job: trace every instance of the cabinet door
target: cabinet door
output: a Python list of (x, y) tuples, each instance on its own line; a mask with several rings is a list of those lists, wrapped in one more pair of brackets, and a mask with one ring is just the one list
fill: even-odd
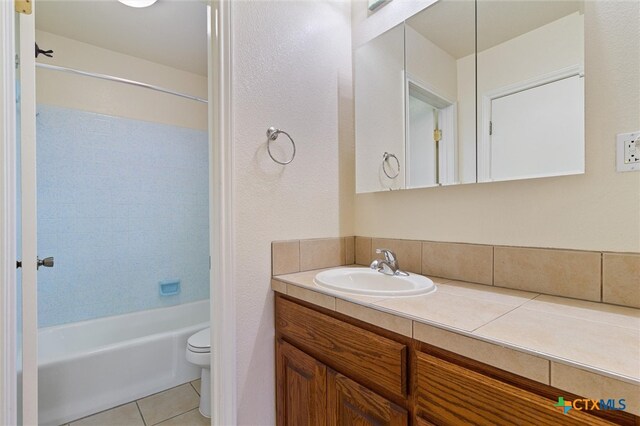
[(454, 425), (467, 424), (493, 426), (514, 426), (532, 424), (539, 426), (604, 425), (612, 424), (606, 421), (577, 410), (571, 410), (568, 415), (551, 400), (484, 375), (424, 353), (417, 353), (416, 372), (417, 383), (415, 405), (418, 416), (424, 416), (437, 425)]
[(328, 391), (327, 402), (329, 426), (358, 426), (371, 425), (406, 426), (408, 422), (407, 411), (342, 375), (329, 369), (328, 378)]
[(276, 393), (277, 425), (282, 426), (288, 425), (295, 426), (305, 425), (314, 426), (324, 426), (326, 422), (326, 367), (315, 359), (285, 342), (278, 339), (276, 343)]

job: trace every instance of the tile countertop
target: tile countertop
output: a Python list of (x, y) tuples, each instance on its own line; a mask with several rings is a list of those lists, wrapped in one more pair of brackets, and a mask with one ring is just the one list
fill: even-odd
[[(330, 290), (316, 285), (313, 280), (318, 270), (276, 276), (271, 280), (273, 290), (347, 315), (477, 360), (574, 393), (594, 397), (598, 393), (609, 395), (612, 389), (621, 389), (627, 399), (633, 413), (640, 416), (640, 309), (630, 308), (444, 279), (431, 278), (437, 285), (437, 291), (428, 295), (393, 298), (363, 296)], [(614, 385), (601, 383), (603, 376), (613, 379)], [(504, 368), (506, 362), (511, 368)]]

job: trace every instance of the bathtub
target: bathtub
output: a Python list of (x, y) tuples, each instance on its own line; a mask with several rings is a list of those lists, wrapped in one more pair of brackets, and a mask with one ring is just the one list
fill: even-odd
[(39, 329), (39, 409), (40, 425), (57, 425), (128, 402), (200, 377), (200, 369), (185, 360), (186, 340), (197, 331), (209, 326), (209, 301), (205, 300), (172, 307), (163, 308)]

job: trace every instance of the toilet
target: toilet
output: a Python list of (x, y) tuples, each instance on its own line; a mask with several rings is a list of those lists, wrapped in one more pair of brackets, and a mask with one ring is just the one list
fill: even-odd
[(211, 418), (210, 385), (210, 327), (196, 333), (188, 338), (186, 353), (186, 359), (191, 363), (201, 367), (200, 403), (199, 408), (200, 413), (207, 418)]

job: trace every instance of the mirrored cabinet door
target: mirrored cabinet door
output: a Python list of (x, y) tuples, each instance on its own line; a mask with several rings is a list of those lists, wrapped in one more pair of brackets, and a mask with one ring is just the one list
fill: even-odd
[(584, 21), (582, 0), (439, 0), (355, 50), (356, 193), (568, 175), (584, 173)]
[(356, 189), (358, 193), (404, 188), (405, 183), (404, 174), (405, 163), (404, 156), (404, 88), (405, 84), (404, 69), (404, 25), (398, 25), (355, 50), (355, 100), (356, 146)]
[(406, 188), (415, 188), (476, 182), (475, 89), (475, 5), (473, 1), (441, 0), (407, 20), (405, 24), (406, 84), (405, 88), (406, 104)]
[(478, 145), (478, 177), (481, 182), (510, 180), (584, 173), (584, 21), (582, 1), (529, 1), (477, 0), (477, 19)]

